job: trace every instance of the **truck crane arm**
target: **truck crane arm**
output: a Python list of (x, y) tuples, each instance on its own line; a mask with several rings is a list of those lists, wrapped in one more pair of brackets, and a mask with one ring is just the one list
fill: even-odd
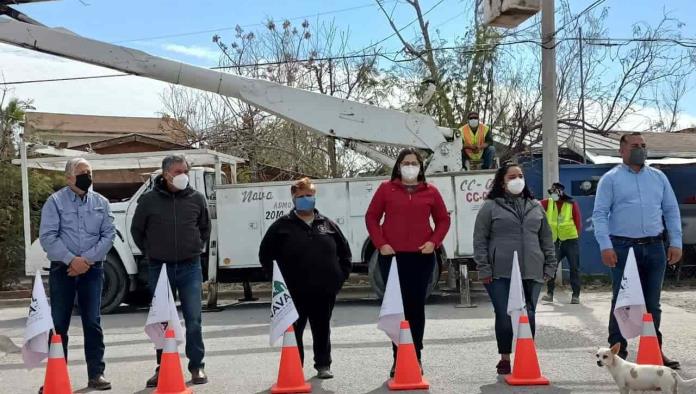
[(452, 137), (452, 129), (437, 126), (433, 118), (424, 114), (403, 112), (324, 95), (263, 80), (248, 78), (195, 66), (154, 56), (141, 51), (85, 38), (62, 29), (47, 27), (0, 17), (0, 42), (112, 69), (126, 73), (202, 90), (236, 98), (317, 133), (360, 143), (406, 146), (429, 150), (434, 153), (430, 163), (429, 173), (460, 169), (454, 162), (440, 156), (455, 156), (446, 137)]

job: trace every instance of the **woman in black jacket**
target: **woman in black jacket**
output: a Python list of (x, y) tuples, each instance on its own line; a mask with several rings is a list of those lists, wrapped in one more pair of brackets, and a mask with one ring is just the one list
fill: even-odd
[(291, 189), (295, 209), (272, 224), (266, 233), (260, 245), (259, 260), (267, 273), (272, 273), (274, 260), (277, 262), (299, 315), (294, 327), (301, 358), (304, 362), (303, 342), (302, 337), (308, 319), (312, 330), (315, 367), (318, 372), (317, 377), (321, 379), (329, 379), (333, 377), (330, 368), (331, 362), (330, 321), (337, 294), (348, 277), (352, 268), (350, 246), (336, 223), (320, 214), (315, 208), (316, 186), (306, 177), (294, 183)]

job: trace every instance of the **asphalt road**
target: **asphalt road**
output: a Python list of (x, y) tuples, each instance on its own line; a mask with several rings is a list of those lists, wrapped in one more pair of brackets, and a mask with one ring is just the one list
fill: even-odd
[[(427, 320), (423, 358), (426, 379), (430, 380), (432, 393), (586, 393), (618, 392), (608, 372), (596, 366), (594, 354), (598, 346), (605, 346), (609, 299), (606, 293), (583, 294), (583, 305), (569, 305), (567, 295), (553, 304), (539, 305), (538, 316), (537, 347), (542, 371), (552, 382), (552, 386), (539, 388), (512, 388), (501, 382), (494, 372), (498, 357), (493, 329), (492, 309), (485, 295), (477, 294), (473, 300), (480, 306), (472, 309), (454, 309), (455, 299), (439, 297), (426, 307)], [(276, 380), (280, 349), (268, 346), (268, 303), (228, 306), (223, 311), (204, 313), (204, 333), (206, 349), (206, 370), (210, 378), (210, 384), (192, 387), (196, 393), (265, 393)], [(387, 337), (375, 327), (380, 305), (376, 301), (362, 300), (339, 301), (334, 312), (332, 338), (335, 379), (325, 381), (311, 380), (315, 393), (385, 393), (391, 354)], [(150, 393), (143, 386), (154, 369), (154, 351), (143, 330), (147, 311), (124, 308), (119, 313), (102, 317), (106, 341), (107, 376), (113, 383), (113, 393)], [(666, 350), (670, 356), (681, 361), (683, 377), (696, 377), (696, 312), (663, 303), (663, 329)], [(35, 393), (43, 380), (43, 369), (28, 371), (22, 367), (20, 353), (0, 353), (0, 393)], [(73, 317), (70, 346), (71, 360), (69, 368), (74, 389), (86, 393), (86, 370), (82, 348), (83, 341), (79, 317)], [(0, 308), (0, 334), (8, 336), (17, 344), (21, 344), (27, 307), (9, 307)], [(314, 373), (309, 348), (305, 374), (310, 379)], [(696, 291), (680, 292), (680, 299), (695, 299)], [(305, 344), (312, 344), (309, 328), (305, 333)], [(635, 351), (635, 342), (629, 348)]]

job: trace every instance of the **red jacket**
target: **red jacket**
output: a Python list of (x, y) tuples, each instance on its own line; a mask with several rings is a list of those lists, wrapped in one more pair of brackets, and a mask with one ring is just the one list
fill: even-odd
[[(409, 193), (399, 179), (382, 183), (375, 193), (365, 216), (367, 228), (372, 242), (378, 249), (388, 244), (397, 252), (418, 252), (420, 246), (429, 241), (434, 243), (436, 248), (440, 247), (450, 227), (450, 218), (445, 204), (437, 188), (433, 184), (421, 183), (413, 193)], [(430, 217), (435, 224), (435, 229), (431, 228)]]

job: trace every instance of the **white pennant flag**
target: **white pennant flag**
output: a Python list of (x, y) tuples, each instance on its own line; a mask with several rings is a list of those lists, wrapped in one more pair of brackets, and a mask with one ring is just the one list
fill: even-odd
[(164, 345), (165, 330), (169, 327), (173, 328), (177, 342), (183, 343), (184, 339), (183, 329), (180, 321), (173, 295), (169, 282), (167, 273), (166, 264), (162, 264), (162, 268), (157, 283), (146, 322), (145, 328), (145, 332), (150, 338), (156, 349), (162, 349)]
[(526, 313), (526, 303), (524, 294), (523, 285), (519, 264), (517, 251), (515, 251), (513, 258), (512, 269), (510, 281), (510, 286), (508, 300), (507, 313), (511, 319), (513, 330), (513, 338), (517, 338), (517, 334), (520, 316)]
[(290, 293), (285, 282), (281, 272), (276, 262), (274, 260), (273, 267), (272, 292), (271, 312), (270, 317), (271, 321), (270, 328), (270, 346), (275, 345), (284, 334), (288, 327), (294, 323), (299, 317)]
[(623, 337), (627, 339), (634, 338), (642, 334), (643, 315), (646, 311), (645, 301), (633, 248), (631, 248), (628, 254), (614, 310), (613, 312), (618, 324)]
[(392, 257), (389, 274), (382, 303), (377, 327), (389, 336), (393, 343), (399, 343), (400, 327), (401, 320), (405, 320), (404, 311), (396, 258)]
[(52, 319), (50, 306), (47, 299), (40, 273), (37, 270), (35, 278), (26, 326), (24, 334), (24, 342), (22, 348), (22, 356), (24, 364), (27, 369), (32, 369), (40, 366), (42, 361), (48, 356), (49, 350), (49, 338), (50, 332), (54, 327)]

